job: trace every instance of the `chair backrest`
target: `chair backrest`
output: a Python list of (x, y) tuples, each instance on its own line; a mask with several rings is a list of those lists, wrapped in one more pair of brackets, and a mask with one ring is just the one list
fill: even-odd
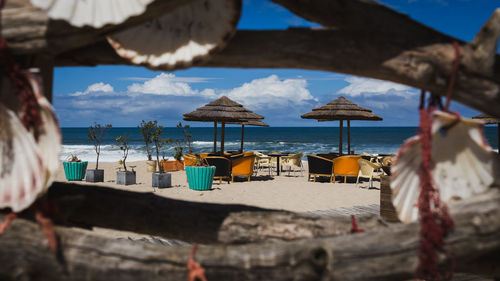
[(360, 168), (359, 164), (357, 160), (361, 158), (359, 155), (354, 156), (348, 155), (344, 156), (341, 156), (334, 159), (333, 158), (334, 164), (334, 174), (337, 175), (346, 175), (357, 176)]
[(340, 156), (340, 154), (338, 153), (333, 152), (329, 153), (318, 154), (316, 155), (327, 159), (333, 160), (331, 159), (333, 159)]
[(378, 168), (378, 165), (373, 163), (368, 160), (364, 159), (359, 159), (357, 160), (360, 167), (359, 170), (359, 175), (363, 176), (370, 177), (372, 176), (375, 169)]
[(209, 156), (210, 156), (211, 153), (200, 153), (200, 157), (205, 158)]
[(332, 160), (315, 155), (308, 154), (307, 156), (309, 173), (314, 174), (324, 174), (331, 175), (333, 171), (333, 168), (334, 164)]
[(392, 164), (393, 162), (393, 156), (385, 156), (382, 160), (382, 165), (387, 166)]
[(245, 152), (244, 151), (243, 156), (251, 156), (256, 154), (253, 152)]
[(216, 168), (215, 175), (213, 175), (217, 177), (226, 176), (230, 176), (231, 174), (231, 162), (228, 158), (220, 156), (209, 156), (205, 158), (207, 162), (210, 166), (215, 166)]
[(252, 156), (248, 156), (239, 158), (232, 160), (232, 173), (235, 175), (249, 175), (253, 174), (253, 170), (254, 164), (256, 157), (255, 155), (250, 155)]
[(296, 154), (295, 154), (290, 157), (289, 158), (289, 163), (295, 166), (299, 166), (298, 167), (302, 166), (302, 161), (303, 153), (301, 152)]

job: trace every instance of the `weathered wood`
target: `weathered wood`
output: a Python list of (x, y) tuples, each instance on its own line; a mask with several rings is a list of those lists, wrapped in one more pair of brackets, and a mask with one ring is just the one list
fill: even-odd
[(392, 191), (390, 187), (390, 176), (380, 175), (381, 180), (380, 185), (380, 217), (385, 220), (389, 222), (400, 222), (399, 217), (398, 219), (397, 213), (394, 206), (392, 202)]
[[(405, 37), (395, 37), (387, 31), (370, 31), (370, 32), (322, 29), (292, 29), (284, 30), (237, 31), (234, 37), (223, 50), (204, 63), (195, 66), (210, 67), (271, 68), (296, 68), (331, 71), (391, 81), (408, 85), (444, 95), (447, 89), (447, 82), (450, 75), (454, 52), (451, 39), (445, 36), (414, 39), (413, 33), (407, 33)], [(500, 56), (497, 55), (493, 77), (480, 75), (460, 70), (452, 99), (500, 118), (500, 64)], [(130, 64), (129, 62), (117, 56), (114, 51), (106, 42), (102, 41), (97, 44), (62, 54), (56, 57), (56, 66), (111, 64)]]
[[(70, 184), (56, 182), (49, 190), (47, 198), (53, 205), (58, 207), (59, 211), (56, 220), (60, 225), (79, 226), (88, 228), (94, 226), (159, 236), (191, 242), (206, 243), (243, 243), (263, 241), (274, 239), (289, 240), (350, 234), (351, 226), (350, 218), (342, 217), (325, 217), (265, 209), (241, 205), (228, 205), (199, 203), (170, 199), (154, 195), (153, 193), (139, 193), (119, 190), (97, 186)], [(372, 213), (365, 216), (356, 216), (361, 229), (376, 229), (384, 227)]]
[[(206, 271), (208, 280), (402, 280), (412, 279), (417, 262), (418, 236), (418, 223), (398, 225), (373, 232), (329, 238), (299, 240), (290, 242), (259, 243), (234, 246), (223, 245), (201, 246), (196, 254), (196, 260), (202, 264)], [(36, 224), (19, 218), (0, 238), (0, 246), (4, 254), (0, 256), (0, 278), (7, 280), (21, 279), (42, 280), (185, 280), (186, 276), (185, 265), (189, 256), (190, 247), (156, 247), (146, 244), (108, 239), (91, 235), (80, 230), (56, 227), (56, 231), (60, 238), (60, 259), (65, 262), (59, 263), (53, 253), (48, 250), (46, 239)], [(500, 195), (497, 189), (452, 206), (450, 210), (455, 223), (455, 229), (446, 239), (446, 248), (453, 251), (458, 271), (466, 273), (472, 261), (488, 254), (499, 253), (500, 245)], [(439, 263), (444, 264), (445, 260), (441, 258)]]
[(0, 11), (1, 17), (1, 34), (6, 40), (11, 51), (17, 55), (27, 55), (32, 54), (53, 55), (65, 50), (69, 50), (88, 45), (104, 39), (106, 35), (117, 32), (167, 13), (182, 5), (188, 4), (193, 0), (157, 0), (148, 5), (147, 9), (143, 14), (131, 17), (121, 24), (115, 25), (107, 25), (100, 29), (96, 29), (88, 27), (80, 28), (74, 27), (62, 20), (50, 20), (43, 10), (37, 8), (31, 5), (29, 1), (23, 0), (11, 0), (7, 2), (6, 7)]

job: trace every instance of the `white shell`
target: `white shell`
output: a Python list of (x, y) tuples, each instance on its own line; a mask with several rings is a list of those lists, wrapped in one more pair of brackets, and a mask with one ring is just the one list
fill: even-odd
[(46, 179), (45, 167), (40, 150), (31, 134), (24, 127), (14, 112), (8, 109), (0, 102), (0, 208), (10, 207), (13, 212), (19, 212), (26, 208), (34, 202), (39, 194), (43, 191), (46, 185)]
[[(435, 112), (433, 116), (432, 131), (432, 158), (433, 164), (431, 170), (435, 186), (439, 191), (441, 201), (449, 203), (454, 200), (464, 199), (485, 191), (492, 185), (500, 183), (500, 164), (498, 156), (485, 141), (483, 134), (483, 123), (477, 120), (467, 119), (461, 119), (447, 131), (446, 127), (456, 121), (455, 115), (443, 112)], [(405, 142), (398, 152), (395, 163), (391, 169), (393, 175), (391, 180), (392, 200), (401, 222), (409, 222), (418, 220), (418, 212), (417, 203), (420, 190), (419, 183), (419, 171), (421, 160), (421, 151), (420, 136), (415, 136)]]
[(77, 27), (88, 26), (99, 28), (107, 24), (117, 24), (121, 23), (131, 16), (142, 14), (145, 10), (147, 5), (154, 0), (31, 0), (32, 5), (42, 9), (47, 12), (49, 18), (59, 20), (64, 20)]
[(138, 65), (144, 65), (154, 69), (172, 70), (178, 67), (188, 67), (196, 60), (206, 58), (211, 52), (223, 47), (235, 32), (241, 9), (241, 0), (197, 0), (189, 4), (182, 6), (159, 18), (108, 37), (108, 41), (119, 55)]

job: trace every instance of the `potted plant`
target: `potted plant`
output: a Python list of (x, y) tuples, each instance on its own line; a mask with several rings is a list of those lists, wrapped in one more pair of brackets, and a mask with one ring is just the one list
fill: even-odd
[(87, 161), (82, 161), (75, 155), (71, 155), (67, 160), (63, 162), (64, 171), (65, 173), (66, 179), (70, 181), (80, 181), (85, 177), (85, 173), (88, 163)]
[(122, 158), (119, 162), (122, 166), (124, 170), (122, 171), (120, 167), (120, 169), (117, 173), (117, 178), (116, 183), (119, 184), (124, 185), (128, 185), (135, 184), (136, 182), (136, 173), (132, 168), (132, 172), (127, 170), (126, 161), (130, 147), (128, 141), (128, 136), (118, 136), (115, 140), (117, 146), (122, 153), (123, 157)]
[(161, 164), (160, 165), (159, 156), (160, 152), (165, 144), (171, 141), (170, 139), (165, 139), (161, 137), (162, 132), (164, 127), (156, 124), (155, 121), (155, 125), (152, 131), (152, 141), (155, 147), (156, 156), (158, 165), (158, 172), (154, 172), (152, 175), (152, 187), (165, 188), (171, 186), (171, 173), (165, 173)]
[(202, 158), (198, 158), (196, 162), (193, 166), (185, 166), (188, 182), (189, 188), (195, 190), (210, 190), (212, 186), (213, 179), (215, 174), (216, 166), (209, 166), (206, 160)]
[(146, 162), (147, 168), (147, 172), (155, 172), (156, 170), (157, 163), (156, 161), (152, 159), (152, 136), (154, 128), (157, 126), (157, 120), (147, 122), (143, 120), (142, 121), (139, 127), (143, 137), (143, 139), (145, 143), (145, 148), (147, 155), (148, 160)]
[(94, 146), (95, 151), (97, 155), (96, 164), (95, 169), (91, 169), (87, 170), (86, 177), (86, 182), (104, 182), (104, 169), (98, 169), (99, 160), (101, 143), (103, 137), (107, 132), (106, 130), (113, 126), (110, 124), (101, 125), (94, 122), (94, 125), (89, 126), (89, 130), (88, 137)]
[(175, 143), (174, 147), (174, 154), (172, 155), (174, 159), (173, 161), (169, 161), (165, 160), (165, 156), (161, 163), (163, 167), (164, 171), (175, 171), (184, 170), (184, 165), (182, 161), (182, 158), (185, 147), (187, 146), (189, 153), (192, 153), (192, 135), (188, 132), (189, 125), (182, 126), (181, 122), (179, 122), (176, 128), (182, 128), (185, 138), (181, 139), (169, 140), (174, 143)]

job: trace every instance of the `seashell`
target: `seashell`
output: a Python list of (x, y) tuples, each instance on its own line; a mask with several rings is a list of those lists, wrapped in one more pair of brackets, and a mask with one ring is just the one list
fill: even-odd
[(107, 37), (108, 41), (120, 56), (129, 60), (133, 63), (155, 69), (171, 70), (181, 67), (188, 67), (195, 61), (205, 58), (218, 49), (222, 48), (235, 32), (241, 9), (241, 0), (196, 0), (189, 4), (182, 6), (167, 14), (146, 23), (131, 28)]
[(31, 205), (46, 186), (47, 177), (45, 163), (42, 158), (42, 154), (31, 133), (27, 131), (15, 113), (0, 103), (0, 208), (10, 207), (13, 212), (19, 212)]
[[(432, 126), (432, 165), (431, 170), (435, 186), (439, 191), (441, 201), (449, 203), (455, 200), (461, 200), (486, 191), (489, 187), (500, 183), (500, 162), (498, 156), (485, 141), (483, 134), (483, 123), (477, 120), (465, 119), (456, 120), (457, 116), (444, 112), (435, 111), (433, 115)], [(392, 173), (391, 185), (392, 193), (392, 201), (401, 222), (409, 222), (418, 220), (418, 211), (417, 204), (420, 190), (419, 183), (419, 172), (421, 160), (421, 150), (420, 137), (416, 136), (407, 140), (399, 150), (394, 164), (391, 169)]]
[(131, 16), (142, 14), (146, 8), (153, 0), (31, 0), (31, 4), (47, 12), (49, 18), (59, 20), (64, 20), (77, 27), (88, 26), (99, 28), (107, 24), (118, 24), (123, 22)]

